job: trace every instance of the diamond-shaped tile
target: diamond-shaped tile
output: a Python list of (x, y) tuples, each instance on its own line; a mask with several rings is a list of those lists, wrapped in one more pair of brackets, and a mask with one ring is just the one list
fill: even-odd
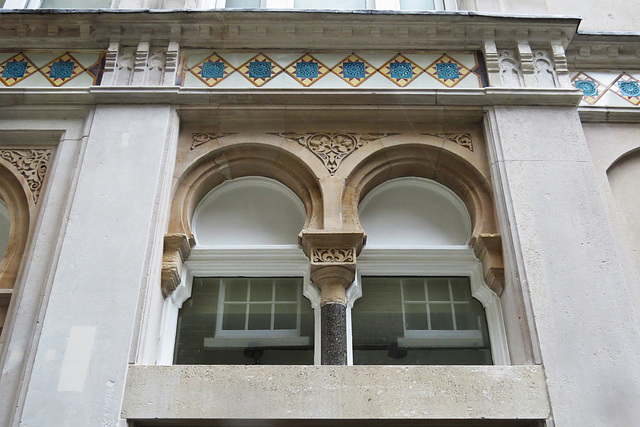
[(572, 78), (572, 82), (575, 87), (583, 91), (583, 101), (584, 101), (591, 105), (595, 104), (599, 99), (603, 96), (607, 89), (607, 87), (593, 78), (584, 73), (579, 73)]
[(610, 91), (611, 90), (623, 98), (631, 103), (636, 106), (640, 104), (640, 81), (629, 75), (623, 72), (610, 87)]
[(425, 72), (446, 86), (450, 88), (455, 86), (464, 78), (472, 72), (469, 69), (451, 57), (444, 53), (443, 55), (426, 68)]
[(301, 84), (306, 87), (310, 86), (330, 72), (328, 68), (314, 57), (308, 54), (306, 54), (301, 57), (285, 68), (285, 72)]
[(257, 87), (261, 87), (283, 71), (281, 67), (275, 62), (264, 54), (260, 53), (238, 68), (237, 71)]
[(101, 82), (102, 76), (104, 72), (104, 53), (100, 53), (98, 60), (92, 65), (86, 68), (86, 72), (93, 77), (93, 84), (98, 86)]
[(376, 72), (376, 69), (363, 59), (353, 53), (345, 58), (332, 68), (332, 72), (337, 75), (353, 87), (356, 87), (360, 85), (369, 78)]
[(398, 54), (378, 70), (383, 75), (400, 87), (404, 87), (413, 81), (418, 76), (424, 71), (410, 60), (401, 54)]
[(61, 86), (84, 72), (85, 70), (79, 62), (72, 56), (68, 53), (66, 53), (55, 59), (40, 69), (40, 71), (51, 84), (55, 86)]
[(6, 86), (12, 86), (16, 84), (37, 72), (37, 68), (24, 54), (20, 53), (0, 64), (0, 81)]
[(211, 87), (215, 86), (235, 71), (234, 67), (221, 57), (215, 53), (214, 53), (190, 69), (189, 71), (208, 86)]

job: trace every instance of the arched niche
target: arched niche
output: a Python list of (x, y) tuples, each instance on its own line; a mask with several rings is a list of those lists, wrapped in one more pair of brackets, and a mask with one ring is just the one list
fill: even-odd
[(471, 234), (472, 240), (476, 239), (482, 234), (493, 234), (497, 233), (491, 186), (484, 176), (470, 163), (456, 154), (443, 148), (424, 145), (412, 144), (391, 147), (378, 151), (365, 159), (354, 169), (347, 179), (342, 199), (344, 229), (361, 229), (357, 208), (370, 192), (383, 183), (397, 178), (410, 177), (425, 178), (441, 184), (456, 195), (464, 204), (469, 215), (472, 229)]
[(471, 220), (465, 205), (454, 192), (434, 181), (422, 178), (408, 177), (388, 181), (375, 188), (364, 198), (359, 207), (359, 220), (367, 236), (367, 246), (457, 246), (468, 245), (471, 235)]
[(297, 244), (297, 236), (303, 227), (306, 219), (304, 205), (291, 190), (275, 180), (259, 177), (244, 177), (225, 182), (208, 193), (201, 201), (195, 210), (192, 224), (192, 228), (196, 242), (199, 246), (219, 245), (228, 246), (275, 245)]
[(191, 239), (193, 235), (192, 225), (195, 209), (210, 191), (227, 181), (249, 176), (269, 178), (279, 182), (292, 191), (303, 204), (305, 212), (304, 227), (314, 229), (323, 228), (323, 209), (322, 194), (317, 178), (309, 167), (298, 157), (282, 148), (264, 144), (247, 143), (222, 148), (209, 153), (195, 161), (182, 175), (178, 180), (174, 195), (168, 233), (186, 234)]

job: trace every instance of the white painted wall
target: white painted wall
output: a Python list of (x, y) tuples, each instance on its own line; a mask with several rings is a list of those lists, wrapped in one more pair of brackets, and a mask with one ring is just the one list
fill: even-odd
[(640, 414), (640, 333), (635, 322), (627, 288), (614, 241), (596, 181), (594, 170), (577, 112), (572, 108), (518, 107), (496, 107), (489, 110), (487, 126), (491, 129), (489, 142), (495, 190), (507, 204), (499, 207), (505, 244), (516, 264), (507, 268), (516, 268), (529, 298), (539, 341), (540, 356), (545, 366), (555, 426), (593, 425), (622, 426), (635, 424)]
[(84, 155), (54, 278), (21, 422), (21, 426), (66, 425), (100, 425), (114, 426), (118, 423), (127, 364), (131, 361), (131, 349), (140, 298), (147, 286), (159, 286), (154, 275), (149, 275), (153, 255), (162, 247), (163, 228), (158, 226), (158, 215), (168, 206), (157, 206), (167, 181), (166, 174), (171, 175), (175, 157), (166, 156), (175, 140), (171, 137), (175, 113), (170, 106), (98, 106)]

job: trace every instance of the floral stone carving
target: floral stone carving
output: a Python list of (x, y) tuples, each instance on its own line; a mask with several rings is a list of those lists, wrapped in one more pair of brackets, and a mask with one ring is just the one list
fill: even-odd
[(294, 142), (297, 142), (311, 151), (322, 161), (329, 172), (333, 175), (339, 167), (342, 161), (353, 152), (367, 143), (373, 141), (396, 134), (381, 133), (377, 134), (336, 133), (310, 133), (306, 134), (286, 133), (279, 133), (274, 134)]
[(351, 263), (355, 262), (355, 252), (353, 248), (344, 249), (334, 248), (314, 248), (312, 254), (312, 263)]
[(216, 140), (226, 136), (233, 135), (233, 133), (192, 133), (192, 144), (190, 148), (192, 150), (199, 146), (204, 144), (212, 140)]
[(24, 177), (31, 192), (35, 204), (37, 204), (45, 177), (52, 152), (52, 149), (10, 149), (6, 150), (0, 150), (0, 157), (10, 163), (18, 173)]
[(473, 152), (474, 150), (471, 134), (465, 133), (442, 133), (438, 134), (430, 133), (424, 133), (424, 135), (428, 135), (438, 137), (457, 144), (468, 149)]

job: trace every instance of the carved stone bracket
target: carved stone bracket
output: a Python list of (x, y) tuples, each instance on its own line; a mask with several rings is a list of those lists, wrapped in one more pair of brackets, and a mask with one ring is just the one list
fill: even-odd
[(503, 260), (501, 235), (497, 233), (495, 234), (481, 234), (472, 242), (475, 253), (482, 265), (484, 274), (485, 283), (500, 297), (504, 289), (505, 281), (504, 264)]
[(453, 142), (473, 152), (474, 150), (471, 134), (465, 133), (441, 133), (437, 134), (431, 133), (423, 133), (423, 135), (428, 135), (437, 137), (442, 138), (448, 141)]
[(353, 152), (367, 143), (373, 141), (381, 139), (396, 134), (386, 133), (368, 134), (346, 133), (308, 133), (304, 134), (290, 133), (279, 133), (271, 135), (276, 135), (291, 141), (296, 142), (307, 148), (313, 153), (322, 161), (329, 172), (333, 175), (339, 167), (342, 161)]
[(52, 153), (52, 149), (7, 149), (5, 150), (0, 150), (0, 157), (9, 162), (20, 175), (24, 177), (31, 192), (34, 203), (37, 204), (40, 195), (50, 159)]
[(169, 234), (165, 235), (162, 267), (161, 276), (161, 287), (163, 295), (166, 298), (175, 290), (180, 283), (183, 263), (189, 256), (191, 252), (191, 245), (186, 234)]
[(190, 150), (194, 150), (195, 148), (204, 144), (212, 140), (217, 140), (220, 138), (231, 135), (234, 135), (234, 133), (192, 133), (192, 142)]

